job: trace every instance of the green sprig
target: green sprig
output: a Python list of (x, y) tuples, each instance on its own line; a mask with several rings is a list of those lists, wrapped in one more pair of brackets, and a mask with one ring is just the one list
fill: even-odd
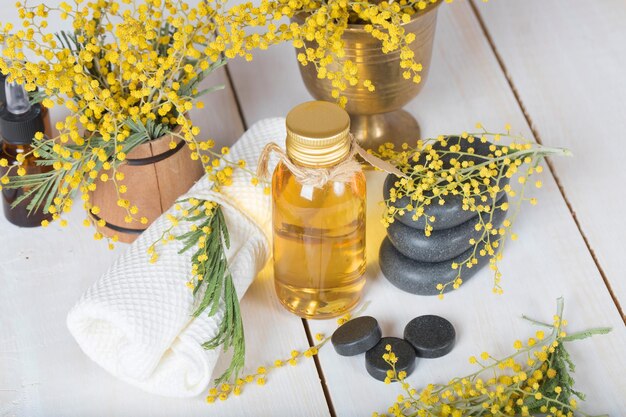
[[(239, 301), (232, 275), (229, 269), (226, 251), (230, 246), (230, 235), (221, 209), (219, 205), (210, 210), (201, 210), (197, 213), (187, 217), (186, 220), (198, 225), (191, 230), (175, 238), (182, 241), (184, 246), (178, 253), (183, 253), (195, 247), (191, 263), (196, 266), (197, 272), (193, 287), (193, 293), (200, 301), (192, 316), (197, 317), (205, 312), (209, 317), (216, 316), (223, 304), (223, 316), (220, 322), (218, 333), (212, 338), (201, 345), (206, 349), (210, 350), (221, 346), (225, 349), (233, 348), (233, 357), (228, 368), (215, 382), (219, 383), (237, 377), (243, 368), (245, 357), (245, 339)], [(197, 205), (203, 205), (206, 201), (200, 200)]]
[[(563, 318), (564, 301), (561, 297), (557, 301), (557, 311), (554, 323), (550, 324), (522, 317), (534, 324), (552, 329), (550, 334), (525, 347), (520, 344), (514, 353), (499, 360), (490, 355), (481, 362), (474, 357), (470, 358), (470, 363), (476, 363), (480, 366), (479, 370), (469, 375), (453, 378), (448, 384), (432, 384), (420, 391), (415, 390), (405, 379), (404, 373), (396, 373), (395, 358), (390, 350), (384, 357), (389, 365), (391, 375), (386, 382), (400, 381), (406, 396), (401, 395), (397, 402), (389, 409), (389, 413), (398, 416), (419, 416), (426, 417), (453, 416), (467, 416), (480, 417), (514, 415), (535, 415), (559, 412), (569, 415), (591, 416), (579, 410), (576, 405), (575, 398), (585, 401), (584, 394), (574, 389), (575, 382), (572, 376), (575, 366), (572, 358), (566, 349), (565, 343), (607, 333), (612, 329), (605, 327), (595, 328), (567, 335), (563, 330), (564, 322)], [(514, 369), (514, 373), (506, 372), (506, 368)], [(543, 375), (539, 379), (536, 374)], [(374, 416), (382, 416), (375, 412)]]

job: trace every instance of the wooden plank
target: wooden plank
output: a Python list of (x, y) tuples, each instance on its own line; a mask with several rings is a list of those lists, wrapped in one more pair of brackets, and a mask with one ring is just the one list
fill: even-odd
[[(125, 175), (125, 184), (128, 189), (128, 193), (125, 197), (139, 208), (140, 216), (144, 216), (151, 222), (158, 218), (168, 207), (164, 209), (161, 203), (158, 179), (154, 164), (139, 166), (120, 166), (117, 171)], [(97, 189), (90, 193), (90, 202), (101, 210), (101, 218), (109, 225), (131, 229), (140, 230), (147, 228), (138, 218), (130, 223), (125, 223), (125, 218), (128, 214), (125, 208), (118, 206), (118, 192), (117, 185), (111, 181), (103, 182), (99, 178), (96, 182)], [(105, 225), (97, 228), (106, 236), (113, 236), (117, 234), (120, 242), (131, 243), (137, 238), (138, 233), (119, 233)], [(149, 142), (137, 147), (130, 152), (130, 158), (139, 159), (152, 157), (153, 153)], [(106, 173), (113, 178), (113, 172)], [(169, 138), (160, 140), (169, 142)], [(183, 148), (189, 152), (187, 147)]]
[[(70, 224), (65, 230), (54, 224), (47, 229), (19, 229), (11, 225), (0, 215), (0, 375), (0, 415), (5, 416), (141, 416), (266, 416), (289, 415), (327, 416), (329, 412), (313, 360), (304, 362), (296, 368), (287, 367), (270, 376), (267, 387), (250, 386), (241, 397), (235, 397), (223, 403), (208, 405), (202, 397), (184, 400), (163, 398), (145, 393), (112, 377), (85, 356), (71, 337), (65, 325), (66, 314), (80, 296), (127, 247), (121, 244), (110, 252), (105, 243), (92, 240), (93, 229), (84, 228), (81, 223), (84, 216), (78, 203), (76, 209), (68, 217)], [(288, 355), (292, 349), (304, 350), (308, 345), (302, 321), (279, 308), (278, 303), (273, 297), (273, 282), (265, 271), (253, 284), (241, 302), (246, 334), (248, 371), (255, 371), (258, 366), (272, 364), (274, 360)], [(220, 70), (206, 80), (205, 85), (226, 84), (225, 89), (207, 96), (205, 110), (193, 110), (190, 116), (201, 129), (203, 138), (212, 137), (218, 146), (231, 144), (242, 134), (244, 129), (225, 70)], [(8, 7), (0, 21), (16, 21), (16, 10)], [(60, 109), (52, 109), (53, 124), (66, 113)], [(58, 29), (62, 26), (53, 20), (49, 27)], [(227, 362), (226, 358), (219, 366), (223, 369)]]
[(574, 152), (575, 158), (554, 160), (553, 165), (568, 200), (580, 226), (622, 309), (623, 318), (626, 304), (626, 282), (623, 278), (626, 262), (623, 252), (623, 238), (626, 233), (626, 223), (623, 219), (626, 208), (626, 199), (621, 191), (626, 175), (621, 147), (621, 137), (626, 129), (626, 80), (622, 74), (626, 64), (626, 2), (619, 0), (608, 0), (590, 4), (582, 0), (545, 2), (533, 0), (526, 2), (491, 2), (487, 4), (475, 3), (481, 17), (532, 124), (542, 142), (549, 145), (558, 144), (569, 147)]
[[(621, 353), (626, 342), (626, 332), (608, 292), (553, 178), (547, 173), (543, 176), (544, 187), (533, 192), (540, 202), (536, 208), (527, 207), (518, 220), (519, 241), (511, 242), (502, 263), (504, 296), (491, 295), (491, 273), (483, 270), (457, 292), (447, 295), (444, 300), (407, 294), (390, 285), (381, 274), (376, 260), (379, 245), (385, 232), (379, 221), (382, 180), (384, 176), (378, 173), (368, 173), (368, 258), (370, 262), (364, 300), (372, 301), (366, 313), (377, 317), (386, 336), (401, 336), (406, 323), (415, 316), (432, 313), (448, 317), (458, 329), (458, 345), (450, 355), (442, 359), (422, 360), (410, 380), (415, 386), (420, 387), (429, 382), (446, 382), (450, 377), (476, 370), (466, 359), (485, 350), (498, 356), (511, 352), (514, 340), (532, 335), (536, 329), (519, 318), (524, 313), (548, 320), (554, 312), (556, 297), (565, 296), (566, 312), (572, 331), (600, 325), (609, 325), (615, 328), (612, 334), (571, 345), (571, 351), (577, 363), (576, 379), (581, 390), (588, 393), (587, 412), (619, 415), (626, 407), (626, 382), (623, 377), (626, 361)], [(532, 137), (521, 110), (469, 5), (465, 1), (442, 6), (436, 35), (432, 70), (422, 94), (408, 106), (408, 110), (418, 117), (424, 134), (428, 136), (471, 129), (478, 120), (495, 131), (508, 122), (518, 131)], [(310, 99), (298, 77), (291, 47), (282, 46), (258, 55), (250, 65), (236, 62), (229, 66), (246, 120), (249, 124), (262, 117), (284, 115), (292, 105)], [(387, 386), (369, 377), (365, 370), (363, 357), (341, 358), (330, 348), (321, 351), (320, 362), (335, 410), (339, 416), (363, 416), (375, 411), (385, 411), (399, 392), (399, 386)], [(309, 321), (312, 332), (331, 333), (336, 326), (334, 321)]]

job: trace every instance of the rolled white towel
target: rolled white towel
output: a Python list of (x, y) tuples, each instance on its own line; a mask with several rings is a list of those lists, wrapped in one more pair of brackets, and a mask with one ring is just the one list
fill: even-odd
[[(159, 261), (150, 265), (147, 250), (171, 224), (164, 215), (175, 211), (171, 208), (144, 232), (98, 281), (92, 285), (68, 314), (67, 323), (69, 330), (87, 356), (115, 376), (146, 391), (166, 396), (185, 397), (199, 395), (207, 386), (220, 354), (219, 350), (205, 350), (200, 344), (216, 336), (223, 311), (209, 318), (205, 312), (195, 319), (191, 315), (197, 305), (191, 292), (184, 284), (190, 279), (192, 249), (178, 255), (184, 243), (177, 240), (159, 248)], [(261, 186), (252, 186), (248, 173), (236, 169), (233, 174), (233, 184), (217, 193), (211, 190), (213, 184), (205, 177), (198, 181), (183, 198), (195, 197), (220, 203), (230, 235), (231, 246), (226, 252), (230, 270), (240, 300), (254, 278), (267, 261), (271, 252), (269, 243), (271, 211), (270, 200)], [(281, 118), (261, 120), (250, 128), (233, 146), (228, 156), (233, 161), (244, 159), (250, 169), (255, 170), (258, 158), (264, 146), (273, 141), (283, 145), (285, 136), (285, 121)], [(181, 223), (172, 231), (180, 235), (185, 225)]]

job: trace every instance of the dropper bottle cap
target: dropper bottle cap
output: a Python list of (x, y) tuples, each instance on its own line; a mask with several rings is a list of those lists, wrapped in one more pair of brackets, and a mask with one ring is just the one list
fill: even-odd
[(6, 103), (0, 110), (0, 134), (6, 142), (16, 145), (27, 145), (31, 143), (34, 137), (37, 132), (44, 132), (44, 123), (40, 104), (31, 105), (29, 99), (28, 94), (22, 85), (7, 80), (5, 83), (6, 97)]

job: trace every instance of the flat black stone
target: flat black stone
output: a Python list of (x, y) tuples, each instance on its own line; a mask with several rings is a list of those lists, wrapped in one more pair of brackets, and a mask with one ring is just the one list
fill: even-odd
[[(424, 262), (438, 262), (447, 261), (456, 257), (474, 246), (468, 242), (471, 238), (479, 240), (484, 232), (475, 230), (475, 226), (479, 220), (477, 214), (466, 222), (452, 228), (432, 231), (430, 236), (426, 236), (423, 230), (419, 230), (408, 226), (398, 221), (391, 223), (387, 229), (389, 239), (395, 248), (406, 256), (414, 260)], [(508, 212), (500, 209), (495, 209), (492, 220), (494, 228), (500, 227)], [(504, 194), (497, 204), (501, 204), (509, 201)], [(489, 219), (490, 213), (481, 213), (480, 215), (485, 220)]]
[[(423, 230), (426, 224), (426, 217), (434, 216), (436, 220), (431, 225), (434, 230), (442, 230), (457, 226), (467, 221), (476, 214), (474, 212), (463, 210), (463, 197), (459, 195), (448, 195), (443, 197), (445, 204), (439, 205), (435, 199), (428, 205), (424, 206), (424, 214), (416, 220), (412, 220), (413, 213), (406, 212), (403, 215), (397, 214), (396, 217), (399, 221), (407, 226)], [(493, 153), (489, 150), (490, 142), (482, 144), (479, 139), (475, 139), (474, 143), (470, 144), (465, 140), (458, 137), (450, 137), (448, 140), (448, 147), (452, 144), (460, 144), (461, 151), (467, 151), (470, 146), (474, 148), (476, 156), (461, 155), (456, 159), (460, 161), (473, 161), (479, 164), (485, 160), (479, 156), (487, 156)], [(395, 188), (394, 183), (400, 179), (394, 175), (390, 174), (386, 178), (383, 189), (383, 193), (385, 200), (389, 198), (391, 188)], [(410, 198), (404, 195), (393, 204), (397, 207), (404, 207), (410, 203)], [(450, 167), (450, 161), (454, 155), (448, 154), (442, 157), (444, 168)], [(502, 188), (509, 182), (509, 178), (503, 177), (498, 185)], [(422, 154), (415, 164), (424, 165), (425, 158)], [(437, 142), (432, 146), (438, 150), (442, 149), (441, 143)], [(498, 199), (505, 193), (502, 191), (495, 197)]]
[(387, 372), (393, 368), (383, 359), (383, 354), (388, 353), (385, 349), (386, 345), (391, 345), (392, 351), (398, 359), (395, 365), (397, 374), (402, 371), (406, 372), (407, 376), (411, 374), (415, 367), (416, 363), (416, 354), (414, 348), (406, 341), (402, 339), (394, 337), (385, 337), (380, 340), (377, 345), (368, 351), (365, 356), (366, 369), (369, 374), (377, 380), (384, 381), (387, 376)]
[(425, 315), (412, 319), (406, 326), (404, 332), (404, 339), (411, 344), (414, 348), (418, 357), (427, 358), (437, 358), (445, 355), (451, 351), (455, 345), (456, 333), (453, 325), (446, 319), (442, 317), (434, 315)]
[(370, 316), (360, 316), (345, 323), (337, 329), (336, 329), (331, 338), (331, 341), (337, 353), (343, 356), (351, 356), (360, 354), (366, 352), (377, 344), (380, 340), (382, 336), (381, 330), (376, 319)]
[[(389, 238), (385, 238), (381, 245), (379, 253), (379, 262), (381, 270), (388, 281), (397, 287), (407, 292), (419, 295), (437, 295), (441, 292), (435, 287), (440, 283), (444, 284), (455, 279), (457, 271), (450, 267), (453, 262), (461, 263), (472, 254), (473, 248), (470, 249), (452, 260), (434, 263), (420, 262), (410, 259), (398, 251), (391, 243)], [(464, 284), (484, 266), (488, 264), (489, 256), (482, 257), (477, 255), (478, 263), (470, 268), (465, 267), (462, 274)], [(452, 284), (444, 288), (444, 293), (453, 290)]]

